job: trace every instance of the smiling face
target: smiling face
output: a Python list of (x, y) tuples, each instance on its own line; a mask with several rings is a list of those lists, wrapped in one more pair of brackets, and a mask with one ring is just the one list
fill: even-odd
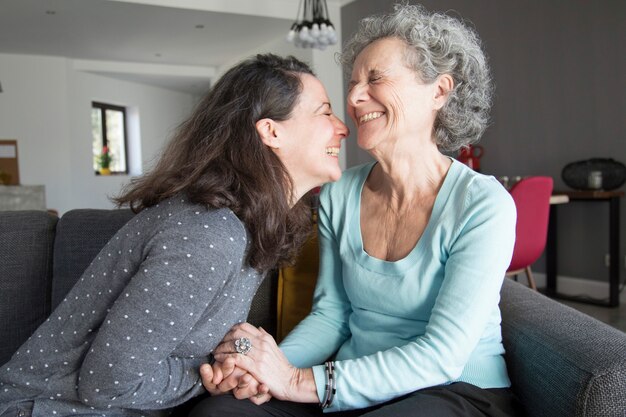
[(427, 84), (421, 81), (415, 71), (407, 66), (406, 61), (407, 46), (402, 40), (395, 38), (384, 38), (371, 43), (358, 55), (354, 63), (349, 88), (347, 103), (348, 112), (357, 127), (357, 137), (359, 146), (367, 151), (382, 150), (391, 145), (415, 144), (416, 139), (428, 144), (433, 144), (433, 128), (437, 111), (445, 102), (441, 96), (439, 81)]
[(315, 187), (327, 182), (338, 180), (341, 176), (341, 170), (338, 157), (342, 141), (349, 133), (344, 123), (334, 115), (325, 88), (317, 78), (308, 74), (301, 74), (302, 90), (290, 118), (284, 121), (276, 121), (265, 119), (257, 123), (257, 127), (264, 142), (273, 149), (290, 174), (297, 192), (300, 196)]

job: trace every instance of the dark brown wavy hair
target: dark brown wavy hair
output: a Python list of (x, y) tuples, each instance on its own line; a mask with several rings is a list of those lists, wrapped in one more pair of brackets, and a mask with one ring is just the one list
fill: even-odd
[(246, 259), (250, 266), (262, 272), (291, 262), (310, 233), (312, 224), (308, 197), (289, 207), (295, 187), (285, 167), (271, 149), (264, 145), (257, 133), (255, 125), (258, 120), (265, 118), (281, 121), (289, 119), (302, 91), (301, 74), (314, 74), (309, 66), (291, 56), (285, 58), (266, 53), (241, 62), (223, 75), (196, 107), (189, 119), (182, 123), (152, 170), (144, 175), (133, 180), (114, 201), (120, 206), (128, 203), (133, 211), (138, 212), (178, 193), (184, 193), (190, 201), (214, 208), (230, 208), (245, 225), (251, 237)]

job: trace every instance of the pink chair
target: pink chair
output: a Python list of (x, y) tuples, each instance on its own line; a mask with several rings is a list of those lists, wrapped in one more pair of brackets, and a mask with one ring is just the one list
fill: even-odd
[(516, 276), (522, 272), (526, 273), (529, 285), (533, 290), (537, 289), (531, 269), (531, 265), (538, 259), (544, 250), (546, 244), (548, 227), (550, 199), (553, 188), (553, 181), (551, 177), (536, 176), (523, 178), (509, 190), (517, 208), (516, 239), (511, 263), (506, 272), (506, 276)]

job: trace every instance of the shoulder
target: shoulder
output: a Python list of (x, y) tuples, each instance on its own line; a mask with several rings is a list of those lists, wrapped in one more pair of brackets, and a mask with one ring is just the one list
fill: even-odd
[(459, 162), (454, 161), (451, 170), (453, 186), (449, 190), (450, 194), (446, 208), (453, 208), (454, 213), (447, 216), (448, 220), (457, 225), (458, 229), (466, 231), (475, 227), (483, 229), (489, 228), (498, 229), (497, 233), (508, 233), (514, 230), (517, 216), (515, 204), (508, 191), (492, 176), (477, 173)]
[(478, 173), (459, 162), (454, 161), (451, 170), (454, 169), (455, 181), (455, 193), (463, 199), (463, 205), (467, 210), (472, 208), (490, 211), (515, 210), (515, 206), (512, 198), (509, 193), (500, 183), (495, 177)]
[(248, 238), (245, 226), (231, 210), (226, 208), (216, 209), (186, 201), (183, 197), (176, 200), (172, 199), (166, 200), (159, 204), (164, 207), (156, 213), (164, 219), (159, 225), (156, 232), (154, 241), (158, 243), (169, 240), (180, 241), (186, 246), (193, 247), (197, 250), (212, 249), (224, 253), (242, 254), (247, 246)]

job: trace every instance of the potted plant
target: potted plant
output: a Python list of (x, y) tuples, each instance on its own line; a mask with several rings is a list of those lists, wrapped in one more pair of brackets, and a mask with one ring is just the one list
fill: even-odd
[(100, 175), (109, 175), (111, 174), (110, 165), (112, 160), (112, 156), (110, 154), (109, 148), (106, 146), (104, 146), (98, 160), (100, 167), (99, 171)]

